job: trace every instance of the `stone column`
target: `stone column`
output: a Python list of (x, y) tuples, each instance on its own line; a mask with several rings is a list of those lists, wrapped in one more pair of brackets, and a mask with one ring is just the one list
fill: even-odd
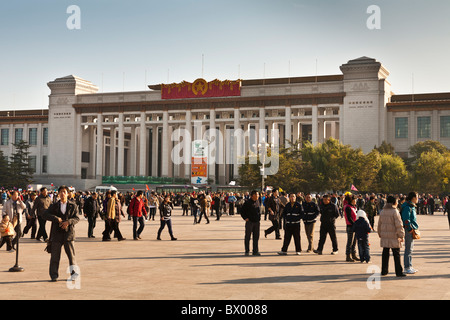
[(124, 118), (123, 113), (119, 113), (118, 122), (118, 149), (117, 172), (118, 176), (124, 176)]
[(291, 112), (291, 108), (290, 106), (286, 106), (285, 111), (285, 141), (283, 141), (283, 144), (285, 144), (285, 146), (289, 148), (291, 146), (290, 142), (292, 139), (292, 127)]
[(318, 141), (318, 107), (319, 106), (316, 105), (312, 106), (312, 143), (314, 146), (317, 145)]
[(116, 130), (115, 126), (111, 126), (110, 129), (110, 176), (116, 176)]
[(140, 121), (139, 142), (139, 175), (142, 176), (146, 176), (146, 159), (147, 143), (146, 126), (145, 121), (146, 123), (146, 116), (145, 112), (142, 111), (140, 114)]
[(82, 135), (81, 118), (81, 114), (76, 113), (76, 117), (75, 126), (76, 135), (75, 156), (75, 176), (77, 177), (81, 176), (81, 163), (82, 143)]
[(170, 141), (169, 136), (169, 126), (168, 122), (169, 118), (168, 111), (166, 110), (164, 111), (163, 112), (163, 116), (162, 147), (162, 168), (161, 173), (162, 177), (168, 177), (169, 173), (169, 151), (170, 147), (169, 142)]
[(190, 166), (191, 160), (191, 143), (193, 139), (192, 124), (192, 115), (191, 110), (186, 110), (186, 117), (185, 115), (186, 123), (186, 127), (185, 127), (187, 135), (183, 137), (184, 144), (184, 148), (183, 150), (185, 166), (184, 170), (185, 174), (185, 178), (190, 180), (191, 176), (191, 164)]
[(131, 136), (129, 152), (129, 160), (130, 158), (129, 165), (130, 169), (129, 171), (129, 175), (132, 176), (136, 176), (136, 157), (137, 153), (136, 146), (136, 127), (132, 125), (131, 130)]
[(103, 121), (103, 116), (102, 114), (98, 114), (97, 119), (97, 141), (96, 156), (97, 154), (96, 161), (96, 178), (98, 179), (102, 178), (103, 174), (103, 158), (104, 148)]

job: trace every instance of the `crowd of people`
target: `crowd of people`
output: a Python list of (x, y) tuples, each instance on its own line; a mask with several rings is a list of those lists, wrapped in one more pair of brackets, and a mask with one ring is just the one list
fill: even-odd
[[(208, 225), (213, 215), (218, 222), (222, 215), (239, 215), (245, 220), (244, 255), (250, 255), (250, 239), (253, 238), (252, 254), (259, 256), (260, 221), (269, 219), (271, 226), (264, 231), (265, 238), (274, 232), (276, 239), (284, 239), (279, 254), (286, 256), (291, 239), (294, 239), (295, 253), (301, 255), (301, 225), (303, 224), (308, 245), (306, 252), (313, 252), (321, 256), (328, 234), (331, 238), (332, 254), (338, 254), (335, 220), (339, 217), (345, 219), (347, 238), (345, 250), (347, 262), (370, 262), (369, 233), (378, 232), (382, 249), (382, 274), (388, 274), (389, 252), (393, 252), (396, 275), (400, 277), (417, 272), (412, 266), (412, 255), (414, 239), (418, 237), (414, 231), (418, 230), (416, 214), (433, 214), (441, 210), (444, 215), (450, 212), (449, 198), (413, 193), (407, 195), (343, 194), (328, 194), (316, 195), (300, 193), (287, 194), (276, 189), (262, 193), (256, 191), (240, 193), (230, 192), (206, 192), (162, 193), (137, 191), (122, 193), (113, 190), (105, 193), (87, 192), (73, 192), (63, 185), (56, 191), (43, 187), (37, 193), (32, 191), (1, 190), (2, 218), (0, 225), (1, 247), (5, 244), (7, 252), (13, 252), (18, 239), (31, 231), (31, 239), (47, 242), (47, 251), (51, 253), (50, 274), (52, 280), (57, 279), (61, 249), (63, 245), (71, 265), (75, 263), (75, 253), (73, 245), (75, 225), (82, 214), (88, 222), (88, 238), (95, 238), (94, 231), (99, 216), (104, 222), (102, 241), (111, 241), (113, 237), (119, 241), (126, 240), (121, 233), (120, 224), (122, 217), (132, 221), (133, 240), (140, 240), (145, 227), (145, 220), (155, 220), (156, 213), (159, 212), (160, 227), (157, 231), (156, 239), (161, 241), (161, 235), (166, 226), (172, 241), (177, 240), (173, 233), (172, 218), (174, 206), (182, 206), (182, 216), (192, 216), (194, 225), (201, 223), (203, 217)], [(321, 221), (318, 245), (314, 247), (314, 229), (317, 221)], [(405, 274), (400, 261), (400, 248), (404, 245), (404, 258)], [(51, 234), (47, 234), (46, 221), (52, 221)], [(375, 227), (375, 218), (378, 214), (378, 225)], [(284, 229), (284, 238), (280, 235)]]

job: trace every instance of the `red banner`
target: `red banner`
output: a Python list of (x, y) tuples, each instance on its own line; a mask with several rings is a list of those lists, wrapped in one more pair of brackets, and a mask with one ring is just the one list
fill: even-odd
[(209, 82), (203, 79), (197, 79), (192, 83), (184, 81), (178, 84), (161, 84), (161, 93), (162, 99), (175, 99), (198, 98), (224, 97), (233, 96), (241, 96), (241, 84), (240, 80), (233, 81), (227, 80), (224, 81), (216, 80)]

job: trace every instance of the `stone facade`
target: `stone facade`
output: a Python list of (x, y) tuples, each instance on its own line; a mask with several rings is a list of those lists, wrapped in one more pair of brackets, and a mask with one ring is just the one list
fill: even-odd
[[(154, 177), (190, 179), (190, 164), (176, 164), (173, 158), (174, 147), (183, 140), (178, 129), (186, 129), (186, 133), (192, 140), (204, 138), (208, 129), (216, 128), (224, 139), (223, 144), (217, 144), (215, 154), (221, 161), (208, 167), (208, 175), (212, 184), (224, 185), (238, 177), (238, 166), (233, 161), (239, 154), (255, 151), (256, 146), (262, 142), (283, 145), (308, 140), (315, 144), (320, 143), (331, 137), (368, 152), (385, 141), (392, 143), (400, 154), (407, 155), (409, 147), (419, 141), (430, 139), (439, 140), (450, 148), (450, 122), (450, 94), (438, 94), (407, 96), (395, 96), (388, 81), (389, 72), (381, 63), (372, 58), (362, 57), (341, 65), (342, 74), (325, 76), (269, 79), (241, 80), (241, 96), (235, 97), (161, 100), (160, 85), (148, 86), (151, 90), (134, 92), (98, 93), (98, 88), (90, 82), (74, 76), (59, 78), (47, 84), (51, 91), (48, 110), (40, 110), (40, 116), (18, 118), (4, 112), (0, 114), (0, 129), (9, 129), (9, 142), (0, 146), (5, 156), (11, 155), (14, 130), (22, 127), (25, 133), (31, 127), (36, 127), (41, 138), (45, 127), (48, 138), (47, 144), (43, 144), (41, 139), (30, 151), (36, 158), (36, 180), (41, 183), (68, 184), (80, 189), (88, 189), (102, 183), (103, 177)], [(233, 139), (233, 133), (236, 128), (244, 130), (244, 136)], [(268, 129), (264, 136), (259, 134), (259, 129)], [(418, 121), (420, 129), (419, 139), (417, 132)], [(278, 128), (278, 138), (273, 130)], [(47, 162), (43, 171), (43, 161)], [(189, 158), (183, 153), (181, 157)]]

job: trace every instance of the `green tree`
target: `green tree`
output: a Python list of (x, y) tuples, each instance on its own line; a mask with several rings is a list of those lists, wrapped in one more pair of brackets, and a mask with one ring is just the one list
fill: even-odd
[(32, 177), (34, 173), (34, 169), (30, 167), (29, 160), (29, 149), (30, 145), (23, 140), (15, 144), (13, 144), (15, 151), (10, 158), (10, 186), (25, 189), (29, 184), (33, 182)]
[(375, 147), (374, 150), (376, 150), (381, 154), (388, 154), (395, 155), (395, 150), (393, 145), (384, 141), (383, 141), (381, 145), (379, 147)]
[(414, 160), (417, 160), (421, 155), (422, 154), (426, 152), (430, 152), (435, 149), (438, 153), (442, 154), (450, 151), (449, 149), (440, 143), (441, 142), (430, 140), (426, 140), (428, 141), (419, 142), (414, 145), (410, 147), (410, 152)]
[(405, 193), (409, 191), (410, 180), (409, 175), (406, 169), (406, 166), (402, 158), (396, 155), (385, 154), (381, 154), (381, 167), (378, 173), (376, 178), (378, 187), (378, 191), (384, 193)]
[[(378, 149), (373, 149), (369, 154), (361, 156), (360, 164), (358, 173), (354, 181), (360, 191), (371, 192), (378, 192), (379, 187), (377, 181), (377, 176), (382, 166), (381, 159), (381, 155)], [(388, 153), (382, 153), (385, 154), (390, 154)]]
[(308, 143), (302, 150), (302, 157), (303, 161), (308, 162), (313, 169), (317, 174), (317, 184), (321, 186), (318, 192), (327, 190), (340, 191), (347, 190), (354, 181), (358, 174), (360, 166), (361, 160), (364, 155), (361, 149), (354, 149), (350, 146), (341, 144), (338, 140), (331, 138), (320, 144), (315, 147)]
[(418, 191), (437, 194), (449, 190), (450, 166), (450, 153), (446, 152), (442, 153), (435, 149), (431, 149), (433, 150), (421, 153), (414, 166), (414, 170), (413, 172), (415, 185)]

